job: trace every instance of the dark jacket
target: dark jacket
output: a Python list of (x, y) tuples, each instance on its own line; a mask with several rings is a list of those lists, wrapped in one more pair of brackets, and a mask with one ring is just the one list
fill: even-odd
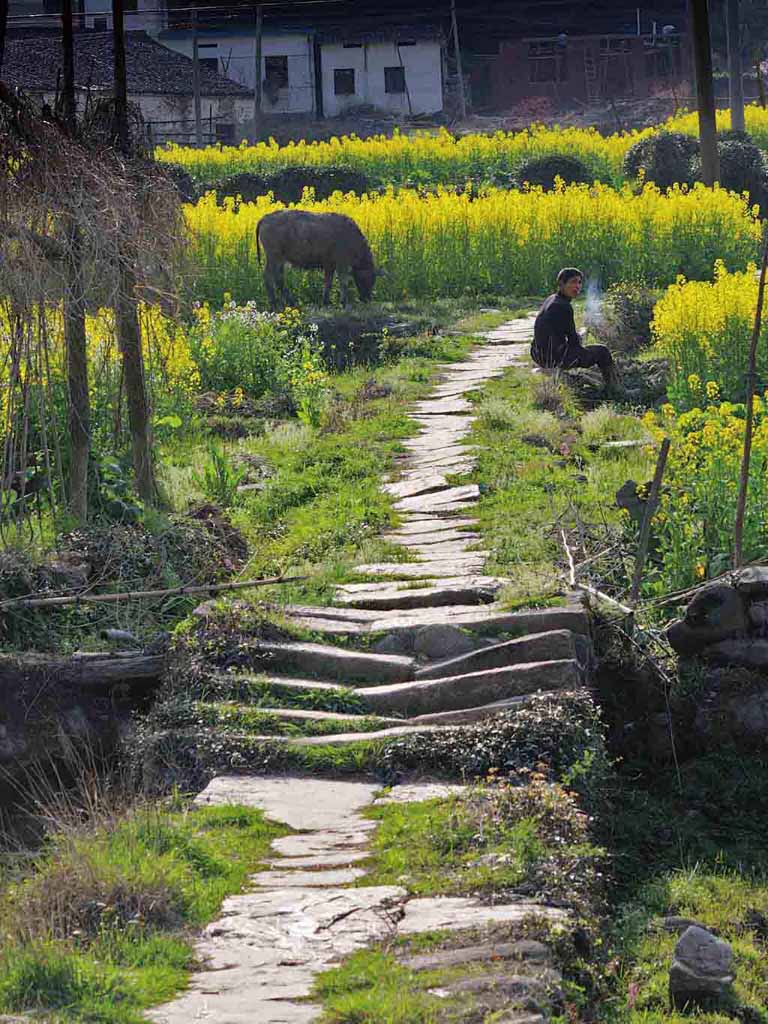
[(545, 367), (554, 367), (562, 364), (567, 351), (581, 345), (581, 339), (576, 330), (573, 310), (571, 299), (559, 293), (555, 293), (546, 299), (535, 321), (534, 330), (534, 339), (531, 349), (531, 356), (536, 363)]

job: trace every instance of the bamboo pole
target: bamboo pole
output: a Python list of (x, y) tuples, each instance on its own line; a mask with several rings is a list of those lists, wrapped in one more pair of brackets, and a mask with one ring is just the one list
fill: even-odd
[(669, 438), (664, 438), (658, 457), (653, 481), (647, 502), (639, 539), (635, 568), (630, 591), (630, 603), (634, 606), (637, 602), (650, 540), (650, 532), (651, 522), (657, 506), (661, 484), (671, 443)]
[(460, 107), (460, 112), (462, 120), (466, 119), (467, 115), (467, 107), (466, 96), (463, 73), (463, 68), (459, 37), (457, 16), (456, 9), (456, 0), (451, 0), (451, 14), (452, 30), (455, 52), (458, 90)]
[(185, 585), (173, 588), (155, 590), (126, 592), (122, 593), (64, 595), (55, 597), (39, 597), (33, 596), (9, 599), (0, 603), (0, 611), (10, 608), (62, 607), (83, 604), (112, 603), (124, 601), (144, 599), (157, 599), (175, 596), (183, 596), (201, 594), (211, 594), (229, 591), (284, 584), (306, 580), (307, 576), (296, 576), (290, 577), (279, 576), (260, 580), (248, 580), (227, 583), (189, 586)]
[(756, 309), (748, 360), (746, 399), (746, 421), (734, 535), (734, 569), (740, 569), (743, 561), (743, 534), (749, 476), (753, 429), (753, 400), (755, 388), (756, 359), (761, 327), (766, 275), (768, 264), (768, 230), (764, 229), (763, 248)]

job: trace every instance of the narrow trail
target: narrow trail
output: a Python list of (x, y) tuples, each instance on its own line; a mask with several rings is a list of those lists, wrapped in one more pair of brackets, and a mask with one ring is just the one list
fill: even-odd
[[(270, 671), (265, 677), (275, 694), (353, 692), (365, 707), (365, 715), (295, 709), (290, 702), (269, 712), (297, 722), (335, 718), (346, 731), (298, 739), (255, 737), (268, 743), (347, 744), (461, 725), (517, 708), (542, 691), (578, 688), (586, 682), (590, 660), (587, 616), (575, 597), (560, 608), (509, 613), (496, 599), (505, 579), (486, 575), (473, 507), (479, 496), (477, 484), (450, 486), (448, 475), (471, 473), (476, 457), (465, 441), (474, 421), (468, 396), (512, 365), (526, 363), (533, 321), (530, 315), (491, 331), (465, 361), (440, 366), (439, 384), (412, 411), (421, 431), (408, 442), (395, 479), (385, 484), (403, 521), (385, 537), (408, 550), (411, 561), (357, 566), (356, 573), (371, 580), (338, 587), (334, 607), (288, 607), (286, 618), (329, 639), (348, 638), (345, 647), (332, 643), (264, 643)], [(563, 922), (565, 911), (522, 899), (491, 907), (467, 898), (410, 898), (403, 887), (362, 885), (374, 822), (360, 813), (377, 798), (377, 785), (310, 777), (217, 776), (197, 799), (200, 803), (254, 805), (297, 831), (272, 843), (276, 857), (252, 880), (253, 890), (226, 900), (220, 918), (208, 927), (197, 949), (205, 966), (180, 998), (148, 1015), (158, 1024), (208, 1020), (217, 1024), (301, 1024), (318, 1019), (320, 1008), (304, 1001), (318, 973), (369, 942), (435, 929), (455, 930), (499, 923), (512, 926), (532, 919)], [(523, 940), (451, 951), (450, 965), (473, 964), (473, 976), (439, 991), (446, 1001), (470, 998), (489, 1013), (504, 1010), (503, 1024), (543, 1024), (558, 978), (546, 946)], [(455, 786), (406, 785), (395, 787), (389, 800), (422, 800), (449, 793)], [(446, 952), (407, 961), (413, 970), (434, 969), (445, 963)], [(379, 718), (377, 731), (361, 731), (355, 726), (371, 714)], [(365, 642), (370, 635), (382, 637), (372, 651)]]
[[(215, 779), (198, 798), (198, 804), (245, 804), (263, 808), (269, 817), (301, 831), (273, 842), (277, 857), (269, 862), (268, 869), (252, 877), (253, 890), (226, 900), (219, 919), (208, 927), (196, 951), (207, 967), (193, 976), (189, 990), (173, 1003), (154, 1009), (148, 1017), (159, 1024), (183, 1024), (204, 1019), (219, 1024), (305, 1024), (320, 1017), (319, 1006), (305, 1002), (317, 974), (372, 942), (435, 929), (456, 930), (496, 924), (515, 926), (533, 918), (555, 922), (566, 920), (564, 911), (525, 900), (490, 907), (468, 898), (409, 898), (405, 889), (398, 886), (343, 887), (365, 875), (358, 864), (365, 859), (374, 822), (361, 816), (361, 810), (374, 801), (378, 787), (367, 783), (294, 777), (268, 778), (225, 776)], [(541, 997), (558, 980), (545, 946), (527, 941), (514, 948), (489, 949), (488, 991), (506, 994), (511, 978), (529, 1001)], [(430, 784), (396, 787), (397, 800), (422, 800), (446, 795), (457, 787)], [(504, 1019), (510, 1024), (531, 1024), (538, 1019), (525, 1010)]]

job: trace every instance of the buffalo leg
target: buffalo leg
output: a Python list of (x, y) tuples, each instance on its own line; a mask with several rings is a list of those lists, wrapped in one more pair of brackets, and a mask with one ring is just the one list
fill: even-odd
[(282, 297), (283, 304), (283, 308), (288, 307), (292, 307), (294, 304), (292, 296), (286, 284), (285, 277), (285, 267), (282, 263), (277, 270), (276, 280), (279, 293)]
[(324, 306), (329, 305), (334, 273), (334, 267), (326, 268), (324, 272), (324, 282), (323, 297), (322, 301)]
[(278, 308), (277, 291), (277, 284), (279, 280), (279, 275), (282, 268), (277, 264), (267, 259), (264, 271), (264, 281), (270, 308), (274, 310)]
[(349, 268), (337, 268), (337, 270), (339, 281), (342, 305), (345, 307), (349, 305), (351, 276)]

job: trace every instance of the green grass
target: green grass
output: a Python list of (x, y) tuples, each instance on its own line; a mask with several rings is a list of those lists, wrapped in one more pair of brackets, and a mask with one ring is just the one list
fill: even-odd
[(241, 891), (265, 855), (272, 839), (288, 830), (265, 821), (262, 812), (247, 807), (225, 806), (180, 812), (149, 805), (101, 819), (96, 825), (69, 824), (51, 838), (31, 874), (5, 889), (0, 896), (0, 915), (5, 939), (0, 954), (0, 1013), (24, 1013), (44, 1009), (46, 1021), (57, 1022), (89, 1021), (93, 1024), (139, 1024), (146, 1007), (171, 998), (184, 985), (194, 962), (190, 933), (215, 917), (225, 896)]
[[(589, 842), (586, 821), (567, 790), (533, 775), (528, 785), (513, 787), (503, 782), (473, 786), (462, 794), (410, 804), (385, 804), (371, 809), (367, 814), (379, 823), (373, 841), (371, 862), (361, 885), (404, 885), (410, 893), (421, 896), (458, 895), (472, 893), (499, 896), (525, 886), (525, 893), (539, 892), (551, 895), (586, 896), (585, 884), (602, 852)], [(579, 883), (567, 883), (564, 878), (578, 867), (585, 875)]]
[(353, 722), (337, 719), (297, 719), (293, 720), (272, 714), (267, 709), (258, 709), (236, 705), (212, 704), (198, 704), (197, 708), (202, 724), (214, 727), (224, 732), (234, 732), (244, 734), (282, 736), (286, 737), (325, 736), (348, 732), (369, 732), (386, 727), (373, 716), (365, 717)]
[(567, 392), (561, 395), (557, 412), (536, 407), (538, 379), (525, 368), (511, 368), (501, 379), (490, 382), (477, 400), (477, 418), (471, 439), (478, 445), (478, 467), (473, 476), (482, 486), (478, 512), (485, 546), (491, 553), (486, 570), (510, 578), (511, 582), (501, 597), (511, 607), (547, 604), (562, 591), (566, 563), (559, 529), (564, 528), (576, 546), (587, 545), (576, 553), (584, 557), (616, 540), (622, 528), (621, 513), (615, 505), (615, 492), (628, 479), (644, 481), (652, 474), (653, 456), (644, 449), (592, 450), (592, 445), (598, 440), (633, 439), (643, 434), (638, 420), (606, 406), (580, 421), (580, 414)]

